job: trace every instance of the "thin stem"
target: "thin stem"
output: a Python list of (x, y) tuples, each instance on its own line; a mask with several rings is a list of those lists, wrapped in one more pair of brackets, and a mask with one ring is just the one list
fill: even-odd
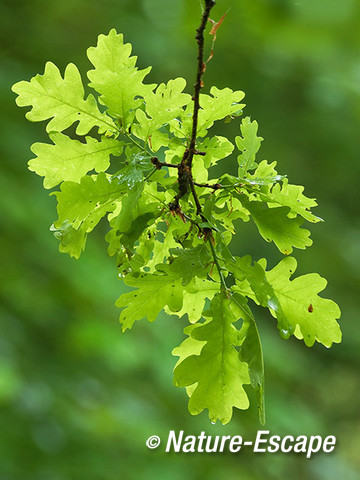
[(194, 185), (203, 188), (209, 188), (214, 190), (218, 190), (219, 189), (224, 187), (222, 185), (218, 183), (214, 184), (202, 184), (195, 182), (193, 182)]
[(203, 85), (202, 81), (202, 77), (205, 71), (204, 54), (204, 33), (210, 14), (211, 10), (215, 4), (215, 0), (205, 0), (205, 8), (203, 12), (200, 26), (197, 30), (196, 39), (198, 46), (198, 55), (197, 60), (198, 60), (196, 80), (194, 87), (194, 98), (193, 96), (194, 104), (192, 130), (189, 146), (189, 154), (186, 159), (186, 163), (190, 168), (192, 165), (192, 160), (195, 153), (195, 149), (198, 123), (198, 114), (200, 107), (200, 103), (199, 99), (200, 95), (200, 91)]
[(154, 155), (149, 151), (145, 147), (140, 144), (134, 139), (132, 137), (129, 133), (125, 132), (122, 132), (129, 140), (141, 150), (145, 152), (147, 155), (152, 156)]
[(212, 244), (211, 239), (209, 239), (209, 243), (213, 258), (219, 274), (221, 284), (221, 288), (228, 297), (229, 293), (229, 290), (226, 284), (225, 279), (221, 270), (221, 267), (218, 260), (213, 243)]
[(202, 208), (196, 192), (193, 180), (190, 177), (190, 186), (192, 193), (196, 206), (196, 214), (201, 216), (202, 218)]
[(198, 46), (196, 83), (194, 85), (194, 97), (193, 95), (194, 106), (192, 118), (192, 131), (189, 146), (184, 152), (182, 160), (178, 167), (178, 177), (179, 191), (171, 205), (172, 210), (175, 211), (179, 209), (179, 201), (188, 191), (189, 185), (196, 205), (196, 213), (204, 220), (202, 213), (202, 208), (196, 192), (194, 182), (192, 176), (192, 162), (194, 155), (204, 155), (206, 152), (199, 152), (196, 148), (196, 143), (198, 123), (198, 115), (200, 107), (200, 91), (203, 85), (202, 79), (206, 66), (204, 62), (204, 33), (210, 14), (211, 9), (215, 4), (215, 0), (205, 0), (205, 7), (203, 11), (200, 25), (196, 31), (196, 39)]
[(150, 179), (150, 178), (158, 169), (155, 167), (144, 179), (144, 181), (146, 181)]
[(157, 157), (152, 157), (151, 161), (154, 166), (158, 169), (160, 169), (165, 166), (165, 167), (174, 168), (179, 168), (180, 164), (172, 164), (165, 162), (163, 162), (159, 161)]

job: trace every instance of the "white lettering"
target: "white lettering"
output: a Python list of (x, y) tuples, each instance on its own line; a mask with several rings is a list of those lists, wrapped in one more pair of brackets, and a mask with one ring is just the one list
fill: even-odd
[(190, 435), (185, 438), (185, 441), (182, 447), (182, 451), (185, 452), (195, 452), (196, 437), (192, 435)]
[(268, 435), (269, 433), (269, 431), (261, 431), (261, 430), (257, 432), (257, 434), (254, 446), (254, 453), (261, 453), (266, 451), (266, 449), (265, 448), (259, 449), (259, 444), (262, 443), (267, 443), (267, 439), (263, 439), (261, 438), (263, 434)]
[(203, 442), (206, 438), (205, 432), (200, 432), (202, 433), (198, 436), (199, 442), (197, 451), (199, 452), (203, 452), (204, 451), (203, 446)]
[[(184, 438), (184, 431), (182, 430), (177, 434), (173, 429), (169, 433), (165, 451), (169, 452), (173, 451), (177, 453), (181, 452), (188, 453), (214, 453), (227, 451), (233, 453), (238, 453), (242, 448), (253, 446), (253, 453), (273, 453), (281, 451), (284, 454), (292, 452), (305, 454), (306, 458), (311, 458), (313, 454), (321, 451), (328, 453), (334, 451), (336, 443), (336, 437), (331, 435), (323, 438), (319, 435), (308, 436), (304, 435), (300, 435), (296, 437), (289, 435), (282, 437), (278, 435), (274, 435), (270, 436), (270, 430), (262, 430), (258, 431), (254, 442), (250, 441), (244, 441), (242, 435), (229, 436), (207, 436), (203, 430), (198, 436), (193, 435), (189, 435)], [(156, 448), (156, 446), (149, 446), (147, 441), (148, 448)]]
[(166, 453), (170, 451), (171, 443), (173, 443), (174, 452), (179, 452), (181, 447), (182, 439), (184, 432), (185, 431), (180, 431), (178, 440), (176, 443), (176, 435), (175, 431), (171, 430), (169, 433), (166, 449)]
[[(284, 437), (281, 443), (281, 450), (283, 453), (287, 453), (291, 451), (293, 447), (292, 443), (294, 441), (294, 437), (290, 435)], [(286, 444), (289, 440), (290, 444), (286, 449)]]
[(220, 449), (217, 451), (222, 452), (224, 451), (225, 444), (228, 439), (231, 439), (231, 436), (222, 436), (221, 439)]
[(234, 436), (230, 441), (229, 445), (229, 449), (231, 453), (235, 453), (239, 451), (240, 451), (243, 439), (242, 440), (242, 436)]
[(220, 436), (217, 436), (215, 437), (213, 446), (211, 448), (211, 442), (212, 438), (210, 435), (207, 439), (205, 450), (208, 453), (216, 452), (218, 451), (219, 437)]
[(281, 439), (280, 436), (275, 435), (271, 437), (270, 436), (269, 443), (270, 445), (267, 450), (270, 453), (274, 453), (278, 451), (280, 446), (279, 443)]
[(307, 437), (305, 436), (299, 436), (296, 438), (296, 442), (294, 448), (294, 452), (299, 453), (301, 452), (306, 453), (307, 443)]
[[(334, 436), (329, 436), (325, 438), (323, 446), (323, 450), (325, 453), (329, 453), (333, 451), (335, 447), (336, 443), (336, 437)], [(329, 447), (331, 448), (328, 448)]]
[[(315, 453), (319, 451), (321, 447), (322, 442), (322, 438), (319, 436), (311, 436), (310, 439), (309, 443), (306, 457), (309, 458), (311, 457), (312, 453)], [(317, 447), (313, 448), (313, 445), (316, 440), (317, 442), (316, 446)]]

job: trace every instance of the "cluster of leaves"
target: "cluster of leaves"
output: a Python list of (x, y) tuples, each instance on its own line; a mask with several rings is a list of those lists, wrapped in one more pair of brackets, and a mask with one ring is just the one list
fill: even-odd
[[(56, 196), (58, 217), (51, 228), (60, 243), (60, 250), (78, 259), (85, 247), (87, 236), (103, 218), (110, 224), (106, 236), (109, 254), (116, 257), (118, 272), (132, 290), (120, 296), (116, 304), (121, 308), (120, 320), (123, 330), (130, 329), (135, 322), (144, 318), (152, 323), (162, 310), (172, 315), (187, 316), (189, 324), (184, 330), (186, 338), (173, 352), (179, 359), (174, 370), (174, 385), (186, 387), (191, 414), (197, 414), (208, 408), (210, 420), (226, 423), (231, 419), (233, 408), (246, 409), (250, 404), (244, 386), (249, 385), (257, 391), (259, 420), (264, 423), (264, 366), (261, 344), (256, 322), (248, 304), (249, 299), (268, 309), (276, 321), (281, 335), (285, 338), (293, 335), (310, 347), (317, 341), (328, 347), (342, 339), (337, 321), (341, 313), (335, 303), (318, 295), (326, 287), (326, 281), (317, 274), (304, 275), (291, 280), (297, 265), (296, 260), (288, 256), (295, 248), (304, 249), (311, 245), (310, 233), (302, 223), (321, 221), (311, 210), (317, 203), (303, 194), (303, 187), (294, 185), (276, 171), (276, 164), (257, 160), (262, 139), (258, 134), (258, 123), (245, 116), (234, 144), (225, 137), (207, 134), (216, 121), (235, 118), (242, 115), (244, 92), (212, 87), (209, 94), (200, 94), (195, 157), (187, 172), (186, 188), (179, 194), (184, 176), (179, 174), (189, 147), (193, 122), (193, 103), (191, 95), (184, 93), (185, 80), (180, 78), (158, 85), (143, 83), (150, 68), (139, 70), (129, 44), (124, 44), (123, 36), (112, 29), (108, 35), (100, 35), (96, 47), (88, 48), (88, 56), (94, 68), (88, 72), (89, 86), (97, 92), (86, 96), (78, 68), (69, 63), (63, 78), (54, 63), (47, 63), (44, 74), (14, 85), (18, 106), (32, 106), (26, 115), (29, 121), (49, 121), (46, 128), (52, 143), (36, 143), (31, 147), (35, 157), (29, 163), (29, 168), (44, 178), (44, 188), (59, 188), (50, 194)], [(252, 220), (265, 241), (272, 242), (286, 257), (272, 269), (268, 269), (266, 260), (253, 261), (249, 256), (234, 257), (228, 246), (235, 232), (234, 221), (239, 219), (245, 222)], [(221, 160), (233, 154), (239, 173), (209, 180), (209, 169)]]

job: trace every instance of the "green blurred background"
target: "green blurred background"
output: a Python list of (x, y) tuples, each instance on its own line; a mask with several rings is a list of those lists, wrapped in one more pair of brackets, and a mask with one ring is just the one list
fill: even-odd
[[(307, 195), (319, 199), (316, 213), (327, 221), (323, 224), (312, 225), (314, 246), (307, 251), (294, 252), (300, 263), (298, 273), (318, 272), (330, 281), (325, 293), (341, 305), (344, 342), (328, 350), (318, 345), (309, 350), (301, 341), (280, 339), (273, 318), (257, 313), (264, 347), (266, 374), (267, 428), (274, 434), (306, 434), (337, 435), (336, 453), (308, 458), (294, 454), (170, 454), (145, 449), (145, 440), (155, 433), (166, 439), (169, 429), (183, 429), (188, 434), (240, 434), (251, 440), (259, 427), (254, 407), (247, 412), (236, 411), (229, 426), (211, 425), (205, 412), (196, 418), (188, 414), (185, 392), (172, 386), (172, 348), (182, 342), (184, 321), (164, 316), (151, 325), (144, 321), (122, 335), (114, 302), (124, 288), (116, 276), (115, 262), (107, 256), (103, 227), (89, 239), (86, 251), (77, 262), (58, 252), (58, 245), (48, 228), (55, 217), (55, 202), (42, 187), (42, 180), (27, 170), (26, 163), (32, 155), (28, 147), (36, 141), (47, 141), (43, 125), (31, 124), (24, 119), (25, 110), (16, 107), (10, 85), (43, 72), (47, 59), (63, 68), (72, 61), (85, 73), (90, 66), (85, 53), (87, 47), (96, 43), (97, 35), (115, 27), (132, 45), (141, 67), (153, 65), (148, 81), (160, 82), (183, 75), (192, 89), (196, 56), (194, 34), (200, 18), (200, 3), (195, 0), (62, 0), (0, 0), (0, 87), (1, 91), (0, 248), (1, 273), (0, 310), (0, 480), (135, 480), (244, 478), (248, 480), (285, 478), (323, 480), (360, 478), (359, 349), (360, 222), (359, 218), (360, 140), (360, 3), (352, 0), (218, 0), (212, 16), (216, 21), (230, 8), (218, 34), (214, 56), (206, 71), (205, 90), (213, 85), (246, 91), (246, 114), (258, 120), (263, 138), (262, 158), (277, 160), (279, 173), (287, 173), (291, 182), (305, 185)], [(281, 258), (274, 247), (258, 239), (254, 227), (239, 223), (239, 241), (234, 247), (238, 255), (249, 253), (256, 259), (267, 255), (272, 265)], [(217, 125), (217, 133), (233, 136), (238, 133), (238, 121)], [(228, 159), (222, 169), (232, 169)]]

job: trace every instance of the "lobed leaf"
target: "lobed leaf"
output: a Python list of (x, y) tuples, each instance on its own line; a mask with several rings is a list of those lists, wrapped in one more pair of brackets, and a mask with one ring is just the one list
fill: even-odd
[[(337, 304), (331, 300), (323, 298), (318, 295), (327, 285), (327, 281), (319, 275), (315, 273), (304, 275), (291, 280), (290, 279), (297, 267), (297, 263), (294, 258), (290, 257), (284, 259), (270, 271), (266, 272), (266, 278), (274, 290), (279, 301), (283, 312), (290, 327), (290, 332), (282, 332), (286, 335), (293, 333), (298, 339), (303, 339), (306, 345), (310, 347), (317, 341), (327, 347), (331, 346), (333, 342), (337, 343), (341, 342), (341, 331), (336, 319), (340, 318), (341, 313)], [(273, 308), (269, 308), (273, 315), (277, 318), (277, 313)], [(261, 260), (262, 266), (266, 268), (266, 260)]]
[(289, 184), (287, 179), (283, 179), (282, 185), (278, 184), (274, 185), (271, 192), (268, 204), (278, 204), (290, 207), (292, 215), (300, 215), (306, 220), (315, 223), (323, 220), (311, 213), (311, 208), (317, 206), (315, 199), (311, 199), (303, 195), (304, 187), (296, 185)]
[[(174, 383), (187, 389), (190, 413), (197, 414), (208, 408), (210, 420), (229, 423), (234, 408), (245, 409), (250, 405), (244, 386), (250, 383), (256, 394), (260, 422), (265, 423), (263, 352), (255, 319), (247, 303), (249, 299), (270, 310), (283, 337), (295, 336), (310, 347), (317, 341), (328, 347), (342, 339), (337, 320), (341, 312), (335, 303), (318, 295), (326, 287), (326, 281), (317, 274), (304, 275), (291, 280), (297, 265), (293, 258), (287, 257), (271, 270), (266, 272), (266, 259), (254, 263), (250, 256), (233, 257), (228, 246), (236, 232), (234, 222), (239, 217), (245, 222), (252, 218), (264, 239), (275, 244), (286, 256), (295, 248), (303, 249), (312, 244), (309, 231), (301, 228), (304, 221), (317, 222), (321, 220), (310, 211), (317, 203), (303, 194), (303, 187), (289, 184), (287, 179), (275, 171), (276, 163), (258, 162), (256, 158), (263, 139), (258, 136), (258, 124), (247, 116), (240, 124), (241, 135), (234, 138), (238, 151), (238, 176), (225, 174), (219, 179), (208, 180), (211, 167), (232, 153), (235, 146), (226, 137), (205, 137), (214, 122), (242, 114), (244, 92), (212, 87), (209, 94), (200, 94), (196, 148), (191, 169), (166, 168), (181, 162), (189, 145), (194, 119), (194, 104), (185, 92), (185, 79), (177, 78), (159, 86), (145, 84), (144, 80), (150, 69), (139, 70), (129, 44), (124, 43), (123, 36), (112, 29), (108, 35), (100, 35), (96, 47), (88, 48), (88, 56), (94, 67), (88, 74), (90, 86), (98, 92), (101, 109), (92, 94), (86, 97), (80, 75), (75, 65), (69, 63), (62, 78), (57, 66), (48, 62), (44, 74), (14, 85), (18, 105), (32, 107), (26, 115), (30, 121), (50, 120), (46, 127), (53, 144), (37, 143), (31, 146), (36, 158), (29, 160), (29, 169), (44, 177), (44, 188), (52, 188), (61, 183), (60, 191), (54, 193), (58, 202), (58, 219), (51, 229), (60, 242), (60, 250), (78, 259), (85, 247), (87, 235), (105, 215), (111, 225), (106, 237), (109, 255), (116, 255), (119, 274), (133, 290), (122, 295), (115, 303), (121, 308), (120, 319), (124, 331), (143, 318), (153, 322), (161, 311), (180, 317), (186, 315), (190, 324), (184, 331), (187, 337), (173, 352), (179, 359), (174, 370)], [(81, 142), (60, 133), (75, 123), (77, 135), (86, 135), (92, 130), (93, 136), (86, 136)], [(116, 173), (106, 174), (110, 166), (110, 154), (120, 158), (125, 146), (124, 159), (117, 158)], [(152, 152), (158, 152), (159, 160), (164, 153), (166, 166), (161, 160), (156, 171)], [(225, 284), (231, 279), (231, 289)], [(117, 140), (122, 135), (125, 141)]]
[(207, 129), (208, 129), (213, 125), (215, 121), (224, 119), (225, 117), (240, 114), (245, 104), (238, 103), (246, 96), (243, 91), (234, 91), (228, 88), (219, 89), (213, 85), (210, 90), (210, 95), (200, 94), (200, 104), (201, 108), (199, 111), (199, 119), (198, 134), (200, 137), (205, 135)]
[(97, 47), (90, 47), (87, 52), (88, 57), (95, 68), (88, 72), (88, 77), (91, 83), (89, 85), (97, 91), (100, 95), (100, 100), (108, 109), (110, 115), (120, 120), (121, 127), (126, 128), (131, 124), (134, 117), (134, 110), (140, 106), (142, 102), (141, 98), (147, 95), (154, 89), (155, 85), (147, 85), (143, 83), (144, 78), (150, 72), (151, 67), (141, 70), (135, 66), (137, 57), (130, 56), (132, 48), (130, 44), (124, 44), (123, 38), (123, 34), (117, 34), (116, 30), (112, 29), (108, 35), (99, 35)]
[(270, 165), (266, 160), (262, 160), (259, 164), (253, 174), (247, 172), (245, 177), (240, 179), (241, 183), (251, 186), (264, 187), (269, 186), (269, 188), (260, 188), (259, 191), (261, 194), (265, 193), (269, 193), (271, 186), (276, 183), (284, 180), (287, 177), (283, 175), (279, 175), (277, 171), (275, 170), (276, 162), (272, 162)]
[(250, 213), (252, 218), (256, 225), (261, 236), (268, 242), (273, 241), (277, 247), (283, 254), (288, 255), (293, 252), (293, 247), (303, 249), (313, 244), (309, 237), (310, 233), (307, 229), (300, 228), (303, 223), (303, 219), (299, 218), (289, 218), (288, 215), (291, 209), (288, 207), (282, 207), (268, 208), (263, 202), (255, 201), (250, 201), (243, 195), (239, 197), (242, 203)]
[(234, 149), (234, 144), (225, 137), (215, 135), (210, 138), (208, 137), (199, 143), (197, 147), (198, 151), (206, 153), (203, 157), (205, 168), (208, 169), (212, 166), (216, 165), (218, 161), (227, 157), (232, 153)]
[(31, 150), (38, 157), (29, 161), (29, 169), (39, 175), (44, 177), (44, 187), (49, 189), (64, 181), (80, 182), (81, 178), (85, 176), (90, 171), (94, 170), (98, 173), (106, 171), (110, 164), (110, 154), (120, 156), (123, 149), (123, 143), (111, 138), (101, 137), (100, 141), (89, 136), (85, 137), (85, 143), (71, 139), (62, 133), (52, 132), (48, 134), (54, 144), (36, 143), (32, 145)]
[(60, 241), (59, 250), (60, 252), (69, 254), (72, 257), (78, 259), (85, 248), (87, 237), (86, 227), (81, 227), (77, 229), (74, 228), (69, 221), (65, 221), (59, 227), (51, 226), (50, 231), (54, 232), (54, 236)]
[(173, 313), (181, 310), (183, 303), (183, 289), (180, 278), (174, 275), (141, 273), (140, 275), (136, 274), (130, 274), (126, 276), (124, 280), (125, 284), (132, 287), (136, 287), (136, 290), (124, 294), (120, 296), (116, 303), (117, 306), (123, 309), (120, 315), (120, 322), (124, 331), (131, 328), (134, 322), (146, 317), (151, 323), (155, 320), (160, 312), (166, 305)]
[(154, 272), (156, 265), (163, 263), (170, 255), (170, 249), (179, 247), (181, 245), (180, 240), (184, 235), (188, 235), (191, 227), (185, 223), (178, 217), (171, 217), (166, 218), (166, 222), (159, 222), (159, 223), (155, 238), (155, 243), (153, 251), (153, 255), (148, 264), (149, 270)]
[[(233, 115), (241, 115), (244, 104), (239, 103), (245, 96), (244, 92), (240, 91), (234, 91), (229, 88), (219, 89), (213, 85), (210, 90), (210, 95), (204, 94), (200, 94), (200, 107), (198, 118), (198, 126), (197, 133), (199, 137), (205, 137), (209, 128), (213, 125), (215, 121), (221, 120)], [(182, 115), (180, 120), (171, 122), (171, 131), (180, 138), (185, 138), (190, 137), (192, 128), (192, 121), (193, 105), (189, 104)]]
[[(140, 196), (142, 189), (138, 188), (130, 191), (119, 200), (116, 212), (110, 215), (110, 223), (111, 229), (107, 234), (105, 238), (109, 245), (108, 251), (110, 256), (114, 255), (125, 248), (127, 255), (135, 253), (135, 244), (143, 233), (155, 222), (159, 213), (158, 203), (149, 203)], [(120, 263), (118, 260), (118, 268), (120, 268)]]
[(105, 173), (101, 173), (95, 177), (87, 176), (83, 177), (80, 183), (70, 182), (63, 182), (59, 192), (54, 192), (58, 202), (57, 210), (58, 212), (58, 219), (55, 223), (55, 228), (60, 228), (65, 222), (69, 222), (76, 231), (81, 225), (87, 233), (93, 230), (102, 217), (116, 208), (116, 203), (120, 196), (125, 193), (126, 189), (125, 185), (118, 182), (107, 177)]
[(11, 89), (19, 95), (15, 102), (20, 106), (32, 106), (31, 110), (26, 114), (26, 118), (33, 122), (43, 121), (51, 119), (46, 128), (48, 132), (61, 132), (78, 121), (76, 132), (79, 135), (86, 135), (93, 127), (97, 127), (100, 134), (109, 131), (115, 134), (117, 129), (112, 119), (104, 113), (101, 113), (94, 98), (91, 94), (84, 100), (84, 90), (80, 74), (76, 66), (70, 63), (65, 70), (64, 78), (62, 78), (59, 69), (52, 62), (46, 62), (44, 75), (37, 75), (28, 82), (22, 81), (15, 84)]
[(170, 249), (171, 259), (171, 270), (183, 279), (183, 285), (187, 285), (195, 277), (206, 278), (210, 269), (211, 257), (207, 244), (203, 243), (192, 248), (183, 249), (179, 248), (173, 249), (175, 248)]
[(169, 141), (168, 135), (157, 131), (162, 127), (178, 116), (182, 111), (184, 106), (190, 103), (191, 99), (190, 95), (182, 93), (186, 85), (186, 81), (182, 78), (169, 81), (166, 85), (162, 83), (157, 87), (155, 92), (149, 92), (145, 97), (145, 112), (139, 108), (136, 112), (136, 118), (140, 125), (134, 125), (133, 131), (135, 135), (147, 142), (152, 150), (157, 151), (162, 145), (168, 145)]
[[(224, 425), (230, 421), (234, 407), (241, 409), (248, 409), (249, 401), (243, 385), (250, 383), (248, 365), (240, 360), (236, 348), (239, 344), (238, 332), (232, 324), (239, 319), (231, 308), (231, 301), (222, 294), (216, 294), (212, 301), (210, 309), (207, 313), (209, 320), (200, 326), (191, 329), (190, 336), (199, 342), (206, 342), (202, 347), (199, 355), (196, 343), (192, 342), (187, 343), (187, 356), (184, 355), (184, 347), (179, 348), (183, 359), (174, 369), (174, 383), (178, 386), (189, 387), (195, 385), (189, 400), (189, 412), (194, 415), (201, 413), (204, 409), (208, 409), (210, 421), (215, 422), (219, 419)], [(178, 355), (176, 348), (172, 354)]]
[(186, 314), (190, 323), (195, 323), (201, 319), (207, 300), (211, 300), (215, 294), (219, 292), (219, 283), (195, 277), (184, 289), (183, 296), (183, 304), (182, 309), (177, 312), (172, 312), (165, 310), (168, 313), (175, 313), (180, 318)]
[(258, 124), (255, 120), (251, 122), (250, 117), (245, 117), (242, 121), (240, 126), (242, 137), (238, 136), (234, 139), (237, 147), (241, 153), (238, 157), (238, 161), (239, 165), (238, 174), (240, 178), (245, 176), (246, 172), (255, 169), (257, 165), (256, 159), (256, 155), (260, 148), (263, 138), (257, 136), (258, 128)]
[(269, 207), (283, 206), (291, 208), (288, 215), (291, 218), (301, 215), (305, 220), (315, 223), (323, 220), (311, 213), (311, 208), (317, 206), (316, 200), (306, 197), (303, 193), (305, 187), (289, 184), (288, 180), (285, 176), (279, 175), (275, 169), (276, 162), (269, 164), (264, 160), (259, 165), (253, 174), (247, 173), (246, 178), (240, 180), (244, 187), (259, 201), (266, 202)]

